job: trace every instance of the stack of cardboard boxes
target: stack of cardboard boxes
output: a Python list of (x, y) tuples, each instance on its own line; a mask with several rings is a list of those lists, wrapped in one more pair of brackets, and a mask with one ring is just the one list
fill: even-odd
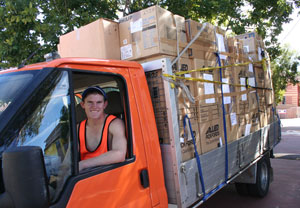
[[(182, 151), (182, 160), (185, 161), (194, 157), (194, 148), (192, 140), (192, 133), (195, 138), (198, 153), (203, 154), (224, 145), (226, 136), (228, 143), (234, 141), (255, 131), (273, 121), (272, 108), (274, 97), (271, 91), (264, 88), (272, 88), (270, 70), (266, 70), (261, 61), (263, 57), (264, 46), (261, 38), (255, 33), (249, 33), (234, 37), (227, 38), (224, 30), (207, 23), (201, 34), (172, 67), (173, 73), (187, 71), (182, 76), (214, 81), (212, 82), (184, 80), (180, 81), (188, 88), (187, 92), (181, 88), (176, 88), (178, 118), (180, 129), (180, 136)], [(141, 63), (162, 58), (169, 58), (173, 61), (179, 54), (203, 27), (201, 23), (179, 16), (157, 6), (153, 6), (120, 19), (118, 23), (103, 18), (61, 37), (58, 49), (61, 57), (69, 57), (73, 56), (128, 60), (137, 61)], [(154, 109), (160, 142), (166, 144), (170, 143), (165, 97), (164, 82), (162, 78), (162, 70), (146, 72), (146, 76)], [(226, 66), (231, 66), (221, 69), (202, 70), (191, 72), (189, 70), (220, 66)], [(184, 130), (183, 121), (186, 114), (190, 118), (192, 130), (191, 132), (188, 124)], [(232, 65), (249, 62), (249, 58), (255, 62), (248, 65), (236, 66)], [(190, 101), (186, 93), (190, 94), (194, 98), (195, 102)], [(257, 88), (246, 88), (245, 85), (253, 86)], [(220, 55), (217, 60), (216, 51)], [(223, 131), (226, 127), (226, 135)]]

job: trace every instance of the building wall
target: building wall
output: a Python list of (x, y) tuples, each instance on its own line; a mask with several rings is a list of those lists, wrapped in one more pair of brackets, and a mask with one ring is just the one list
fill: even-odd
[(284, 97), (285, 95), (285, 103), (282, 104), (287, 104), (295, 106), (299, 106), (299, 85), (292, 86), (294, 85), (291, 85), (291, 84), (287, 86), (286, 91)]
[[(282, 103), (280, 103), (277, 107), (277, 111), (281, 119), (282, 118), (299, 118), (300, 116), (300, 84), (295, 85), (289, 84), (286, 89), (286, 91), (284, 95), (284, 99)], [(298, 81), (299, 79), (300, 77), (298, 77)]]

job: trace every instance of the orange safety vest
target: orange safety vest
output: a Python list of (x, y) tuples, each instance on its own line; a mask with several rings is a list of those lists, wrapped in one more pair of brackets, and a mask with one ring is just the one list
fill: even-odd
[(102, 131), (102, 135), (101, 136), (100, 141), (96, 149), (93, 151), (88, 150), (86, 146), (86, 124), (87, 120), (83, 120), (79, 125), (79, 133), (78, 131), (79, 136), (80, 154), (80, 159), (83, 160), (89, 159), (100, 155), (108, 151), (108, 139), (109, 131), (108, 131), (110, 123), (117, 117), (109, 114), (104, 121), (104, 126)]

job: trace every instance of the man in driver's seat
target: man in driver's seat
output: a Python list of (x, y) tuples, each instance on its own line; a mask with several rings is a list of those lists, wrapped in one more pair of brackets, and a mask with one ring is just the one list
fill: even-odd
[(82, 94), (82, 99), (81, 106), (85, 111), (87, 119), (81, 122), (78, 127), (79, 144), (80, 154), (79, 171), (80, 171), (86, 168), (115, 163), (124, 161), (127, 149), (127, 141), (125, 135), (125, 129), (123, 121), (115, 116), (106, 114), (104, 111), (108, 103), (106, 94), (103, 89), (98, 86), (93, 86), (87, 88)]

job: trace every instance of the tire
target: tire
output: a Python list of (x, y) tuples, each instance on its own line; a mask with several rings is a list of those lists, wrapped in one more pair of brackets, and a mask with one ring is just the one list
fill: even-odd
[(242, 196), (246, 196), (249, 195), (248, 188), (248, 184), (244, 183), (235, 183), (235, 187), (237, 192), (238, 192), (238, 194)]
[(269, 157), (263, 157), (257, 164), (257, 170), (256, 183), (254, 184), (248, 184), (248, 191), (250, 195), (262, 198), (262, 197), (266, 196), (269, 190), (270, 180), (270, 161)]

